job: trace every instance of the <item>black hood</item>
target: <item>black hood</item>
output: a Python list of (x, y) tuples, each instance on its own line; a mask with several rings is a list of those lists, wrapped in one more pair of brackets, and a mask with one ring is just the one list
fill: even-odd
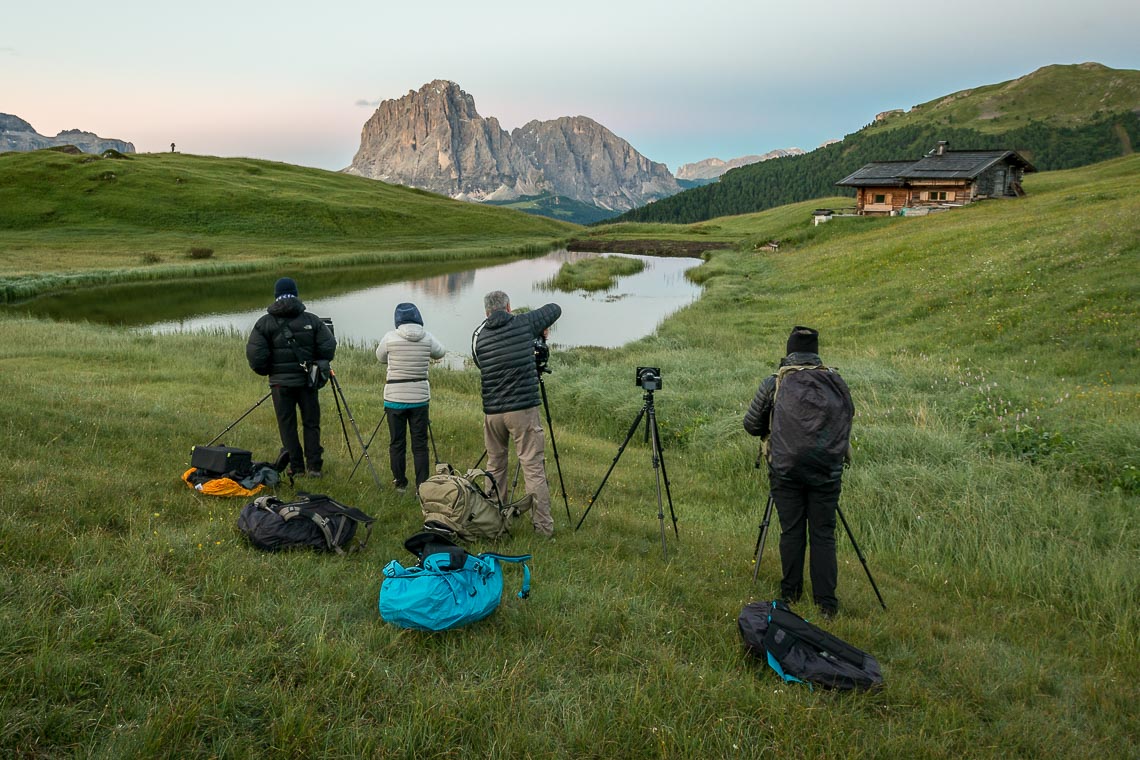
[(285, 318), (293, 318), (305, 312), (305, 306), (299, 298), (295, 297), (288, 297), (274, 301), (267, 309), (267, 313), (274, 317)]

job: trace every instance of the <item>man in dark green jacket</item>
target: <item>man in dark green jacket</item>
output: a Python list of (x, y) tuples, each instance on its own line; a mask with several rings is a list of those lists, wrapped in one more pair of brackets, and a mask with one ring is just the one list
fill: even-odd
[[(320, 442), (320, 408), (318, 396), (319, 379), (315, 382), (306, 365), (316, 364), (326, 379), (337, 344), (331, 329), (321, 318), (307, 311), (299, 298), (296, 283), (291, 278), (283, 277), (275, 283), (274, 301), (253, 328), (246, 346), (247, 361), (252, 370), (259, 375), (268, 376), (282, 444), (289, 457), (289, 473), (320, 477), (323, 465), (323, 449)], [(300, 408), (304, 440), (303, 448), (297, 432), (297, 412)]]
[(535, 497), (531, 513), (534, 530), (541, 535), (553, 536), (554, 527), (550, 506), (550, 495), (544, 467), (544, 433), (538, 408), (541, 404), (539, 379), (535, 356), (535, 343), (561, 315), (561, 307), (551, 302), (536, 310), (512, 315), (508, 296), (503, 291), (491, 291), (484, 299), (487, 318), (472, 336), (472, 358), (481, 372), (481, 389), (485, 416), (484, 436), (489, 471), (498, 487), (500, 501), (508, 498), (505, 487), (509, 441), (513, 439), (522, 469), (527, 493)]

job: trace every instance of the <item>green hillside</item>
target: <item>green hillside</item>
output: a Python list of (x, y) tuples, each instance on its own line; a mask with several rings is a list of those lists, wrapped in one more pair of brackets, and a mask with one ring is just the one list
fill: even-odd
[(44, 150), (0, 155), (0, 293), (18, 292), (25, 296), (43, 290), (46, 276), (108, 275), (145, 264), (150, 276), (245, 271), (271, 263), (292, 262), (315, 266), (349, 262), (376, 263), (414, 255), (442, 257), (484, 256), (544, 248), (572, 234), (575, 226), (513, 211), (455, 201), (434, 194), (338, 173), (252, 159), (227, 159), (179, 154), (107, 154), (103, 157)]
[(613, 218), (617, 214), (597, 206), (565, 197), (547, 193), (536, 196), (526, 196), (508, 201), (483, 201), (485, 205), (495, 206), (515, 209), (527, 213), (577, 224), (589, 224)]
[[(813, 228), (809, 203), (684, 227), (614, 224), (610, 233), (731, 241), (696, 270), (704, 294), (644, 339), (620, 348), (553, 351), (546, 381), (569, 502), (564, 510), (547, 449), (557, 537), (539, 542), (524, 527), (494, 550), (533, 554), (533, 593), (519, 601), (514, 567), (499, 611), (471, 627), (433, 636), (382, 623), (375, 606), (385, 563), (412, 561), (402, 542), (422, 525), (417, 503), (354, 469), (333, 404), (324, 391), (325, 492), (378, 518), (365, 552), (346, 557), (255, 552), (234, 531), (244, 500), (203, 497), (179, 481), (192, 445), (211, 439), (265, 391), (246, 366), (241, 337), (221, 334), (154, 335), (91, 324), (2, 316), (0, 410), (0, 598), (0, 753), (7, 757), (840, 757), (1137, 757), (1140, 717), (1135, 708), (1140, 671), (1140, 318), (1138, 302), (1140, 155), (1081, 169), (1028, 176), (1028, 197), (919, 218), (841, 219)], [(768, 483), (740, 421), (760, 379), (773, 368), (794, 323), (819, 328), (823, 357), (845, 375), (855, 400), (854, 463), (844, 476), (842, 507), (889, 609), (882, 611), (842, 527), (838, 539), (840, 613), (826, 628), (879, 658), (887, 688), (858, 696), (787, 684), (743, 653), (735, 618), (746, 602), (775, 596), (780, 576), (775, 530), (754, 583), (751, 563)], [(483, 448), (478, 371), (431, 370), (433, 438), (443, 459), (467, 466)], [(660, 366), (665, 384), (655, 400), (680, 531), (662, 560), (654, 468), (639, 434), (618, 464), (614, 453), (643, 402), (631, 376), (636, 365)], [(368, 347), (344, 346), (334, 364), (365, 434), (383, 416), (382, 369)], [(225, 438), (262, 456), (277, 450), (273, 412), (259, 408)], [(573, 529), (610, 466), (614, 474), (580, 530)], [(778, 253), (758, 252), (755, 242), (784, 240)], [(383, 440), (371, 457), (383, 471)], [(806, 600), (796, 611), (818, 617)]]
[(833, 184), (870, 161), (918, 159), (940, 140), (949, 141), (951, 149), (1012, 149), (1020, 151), (1041, 171), (1082, 166), (1131, 153), (1140, 142), (1140, 71), (1112, 70), (1097, 64), (1046, 67), (1016, 81), (956, 93), (868, 126), (836, 143), (802, 155), (771, 160), (729, 171), (715, 184), (689, 190), (623, 214), (614, 221), (690, 223), (722, 216), (748, 213), (799, 201), (845, 192)]
[(1140, 108), (1140, 71), (1112, 69), (1097, 63), (1046, 66), (1016, 80), (961, 91), (917, 105), (902, 114), (895, 114), (865, 128), (869, 134), (917, 124), (934, 124), (952, 127), (966, 127), (985, 134), (999, 134), (1015, 130), (1021, 123), (1036, 122), (1058, 127), (1078, 128)]
[[(204, 497), (180, 482), (192, 446), (211, 439), (266, 391), (246, 365), (241, 335), (153, 334), (94, 324), (0, 315), (0, 452), (0, 755), (7, 757), (524, 757), (1133, 758), (1140, 755), (1140, 657), (1140, 215), (1140, 155), (1026, 178), (1027, 197), (917, 218), (840, 219), (813, 228), (807, 203), (687, 226), (613, 224), (609, 234), (731, 241), (695, 271), (704, 293), (646, 338), (618, 349), (553, 350), (546, 382), (569, 503), (564, 510), (548, 448), (556, 537), (537, 541), (523, 525), (493, 550), (534, 555), (532, 595), (515, 598), (521, 575), (510, 567), (502, 605), (489, 619), (437, 635), (398, 629), (378, 619), (377, 596), (387, 561), (412, 562), (402, 542), (423, 525), (414, 497), (374, 485), (363, 464), (356, 473), (333, 402), (324, 390), (325, 492), (378, 518), (365, 551), (351, 556), (259, 553), (233, 527), (245, 500)], [(844, 529), (838, 531), (840, 614), (824, 626), (881, 661), (886, 688), (857, 696), (785, 683), (743, 651), (735, 620), (745, 602), (775, 597), (781, 581), (775, 528), (754, 583), (752, 559), (768, 483), (740, 421), (760, 379), (772, 370), (795, 323), (820, 329), (822, 358), (842, 371), (855, 399), (854, 464), (844, 475), (841, 507), (889, 609), (881, 610)], [(483, 449), (479, 373), (431, 369), (433, 439), (443, 460), (469, 466)], [(644, 401), (631, 376), (637, 365), (661, 367), (664, 384), (655, 401), (680, 536), (668, 529), (669, 561), (660, 550), (656, 473), (639, 433), (618, 463), (614, 455)], [(383, 371), (369, 347), (342, 346), (334, 365), (364, 434), (383, 419)], [(278, 441), (273, 412), (263, 406), (230, 431), (225, 442), (271, 456)], [(610, 467), (614, 473), (579, 531), (573, 528)], [(371, 457), (385, 475), (383, 431)], [(779, 252), (757, 252), (755, 242), (781, 239)], [(819, 621), (807, 599), (796, 610)]]

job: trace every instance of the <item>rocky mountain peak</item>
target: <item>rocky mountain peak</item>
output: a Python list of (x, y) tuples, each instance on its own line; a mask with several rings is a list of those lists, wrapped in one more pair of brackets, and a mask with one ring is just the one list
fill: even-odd
[(532, 121), (508, 134), (496, 118), (479, 116), (473, 98), (452, 81), (435, 80), (399, 99), (383, 101), (362, 128), (360, 148), (346, 172), (470, 200), (508, 200), (519, 197), (551, 193), (610, 210), (624, 211), (681, 190), (665, 165), (650, 161), (599, 123), (584, 116), (564, 117), (549, 121)]
[(9, 151), (25, 152), (64, 145), (72, 145), (86, 153), (101, 153), (106, 150), (113, 149), (123, 153), (134, 153), (135, 149), (132, 143), (112, 138), (102, 138), (93, 133), (74, 129), (61, 131), (54, 138), (37, 133), (30, 123), (13, 115), (0, 113), (0, 152)]

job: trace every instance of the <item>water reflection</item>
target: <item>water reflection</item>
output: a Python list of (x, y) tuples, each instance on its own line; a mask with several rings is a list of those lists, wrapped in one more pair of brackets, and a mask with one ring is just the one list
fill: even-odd
[[(701, 289), (686, 278), (684, 272), (700, 264), (700, 259), (633, 256), (645, 261), (645, 268), (637, 274), (619, 278), (609, 291), (562, 293), (544, 288), (564, 262), (598, 255), (558, 251), (542, 257), (368, 287), (328, 296), (307, 297), (305, 277), (297, 277), (301, 297), (310, 311), (333, 320), (338, 339), (358, 345), (374, 346), (392, 326), (395, 306), (402, 301), (414, 301), (424, 316), (425, 326), (452, 354), (470, 355), (470, 334), (483, 318), (483, 295), (494, 289), (503, 290), (510, 296), (513, 308), (536, 307), (551, 301), (561, 304), (563, 315), (551, 331), (550, 342), (554, 347), (591, 346), (615, 347), (652, 333), (665, 317), (699, 297)], [(246, 335), (264, 311), (264, 303), (255, 309), (200, 315), (151, 324), (143, 329), (161, 333), (166, 332), (231, 329)]]

